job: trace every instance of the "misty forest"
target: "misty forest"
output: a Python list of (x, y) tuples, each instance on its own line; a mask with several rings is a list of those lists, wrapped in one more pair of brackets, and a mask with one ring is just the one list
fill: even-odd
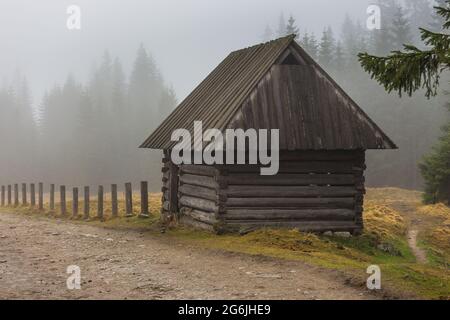
[[(93, 63), (88, 81), (81, 81), (69, 73), (65, 81), (48, 88), (34, 107), (31, 99), (32, 89), (27, 81), (27, 75), (17, 71), (13, 77), (4, 80), (0, 88), (0, 142), (2, 150), (0, 157), (0, 176), (2, 181), (11, 183), (25, 179), (53, 183), (65, 183), (71, 185), (121, 183), (127, 181), (137, 182), (143, 179), (150, 181), (150, 189), (155, 190), (159, 189), (161, 154), (137, 149), (141, 142), (176, 106), (179, 101), (171, 84), (171, 80), (164, 77), (152, 55), (152, 48), (143, 44), (136, 49), (135, 61), (124, 61), (132, 66), (130, 72), (124, 71), (121, 58), (110, 55), (107, 49), (91, 59)], [(354, 19), (349, 15), (342, 17), (342, 28), (333, 28), (324, 24), (322, 33), (309, 32), (308, 27), (288, 12), (275, 14), (270, 24), (261, 26), (260, 41), (265, 42), (289, 34), (297, 34), (297, 41), (350, 95), (364, 110), (397, 143), (399, 150), (368, 153), (367, 186), (392, 186), (419, 190), (425, 187), (419, 166), (442, 134), (441, 128), (449, 120), (445, 91), (448, 82), (444, 78), (438, 96), (426, 99), (424, 92), (418, 92), (413, 97), (399, 96), (397, 92), (388, 93), (363, 70), (358, 60), (358, 53), (365, 52), (382, 56), (394, 50), (402, 49), (403, 44), (412, 44), (420, 48), (424, 47), (418, 32), (419, 26), (441, 32), (443, 20), (434, 13), (431, 3), (421, 0), (410, 0), (404, 5), (392, 0), (378, 0), (384, 16), (381, 30), (368, 31), (364, 22)], [(181, 56), (178, 62), (189, 57)]]

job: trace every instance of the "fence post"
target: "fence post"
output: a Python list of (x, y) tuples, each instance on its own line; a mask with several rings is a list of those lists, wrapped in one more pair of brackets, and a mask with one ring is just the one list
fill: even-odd
[(4, 207), (5, 205), (5, 187), (3, 184), (1, 187), (1, 206)]
[(90, 193), (89, 186), (85, 186), (84, 189), (84, 219), (89, 219), (90, 209)]
[(73, 218), (77, 218), (78, 216), (78, 188), (74, 187), (76, 188), (73, 188), (73, 192), (72, 207), (72, 214)]
[(30, 203), (32, 207), (34, 207), (36, 203), (35, 198), (35, 184), (33, 183), (31, 184), (30, 185)]
[(132, 195), (132, 184), (130, 183), (126, 183), (125, 186), (125, 193), (126, 211), (126, 216), (129, 217), (133, 216), (133, 212)]
[(141, 210), (140, 217), (143, 218), (147, 218), (149, 217), (148, 198), (148, 184), (146, 181), (142, 181), (140, 185), (141, 187)]
[(66, 215), (66, 190), (65, 186), (60, 186), (60, 207), (61, 215), (64, 216)]
[(39, 183), (38, 186), (38, 207), (40, 211), (41, 209), (41, 212), (44, 208), (43, 203), (43, 183)]
[(8, 191), (7, 189), (8, 193), (7, 195), (8, 199), (8, 205), (9, 207), (12, 203), (12, 186), (10, 185), (8, 185)]
[(103, 200), (104, 195), (103, 186), (99, 186), (98, 189), (98, 200), (97, 217), (101, 220), (103, 220)]
[(50, 204), (49, 204), (51, 212), (52, 211), (54, 211), (55, 207), (55, 186), (56, 185), (52, 184), (50, 186)]
[(14, 206), (18, 206), (19, 204), (19, 188), (18, 184), (14, 184)]
[(26, 183), (22, 183), (22, 202), (23, 206), (26, 206), (27, 204), (27, 185)]
[(111, 192), (112, 210), (112, 215), (113, 217), (117, 217), (118, 215), (118, 205), (117, 188), (117, 184), (112, 184), (111, 187)]

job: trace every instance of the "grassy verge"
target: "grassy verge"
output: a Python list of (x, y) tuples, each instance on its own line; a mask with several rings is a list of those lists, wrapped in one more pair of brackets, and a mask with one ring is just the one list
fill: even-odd
[[(449, 226), (450, 210), (444, 206), (418, 206), (419, 193), (395, 189), (375, 189), (369, 191), (368, 200), (365, 205), (365, 231), (360, 237), (349, 237), (342, 235), (318, 235), (302, 233), (295, 230), (282, 230), (262, 229), (243, 236), (235, 235), (226, 235), (220, 236), (179, 226), (172, 226), (164, 236), (197, 245), (201, 247), (283, 259), (302, 261), (314, 265), (340, 271), (355, 283), (363, 286), (368, 276), (365, 271), (369, 265), (379, 265), (381, 269), (383, 290), (390, 296), (413, 297), (432, 299), (450, 299), (450, 283), (447, 259), (450, 245), (449, 234)], [(135, 216), (130, 218), (125, 217), (124, 200), (119, 199), (119, 218), (111, 218), (110, 202), (106, 201), (104, 219), (100, 222), (96, 217), (96, 201), (91, 201), (92, 217), (89, 221), (84, 221), (80, 218), (71, 218), (70, 209), (65, 218), (46, 209), (42, 214), (110, 228), (133, 229), (145, 230), (153, 234), (160, 234), (159, 216), (161, 194), (151, 194), (150, 199), (151, 218), (147, 219), (138, 218), (140, 203), (136, 200), (133, 205)], [(411, 218), (393, 208), (391, 201), (413, 203), (417, 206), (417, 214), (423, 221), (424, 227), (420, 234), (420, 245), (427, 250), (430, 262), (424, 265), (417, 264), (407, 242), (407, 232)], [(10, 208), (19, 214), (37, 214), (38, 210), (27, 207)], [(70, 201), (66, 208), (71, 208)], [(55, 211), (59, 212), (58, 206)]]

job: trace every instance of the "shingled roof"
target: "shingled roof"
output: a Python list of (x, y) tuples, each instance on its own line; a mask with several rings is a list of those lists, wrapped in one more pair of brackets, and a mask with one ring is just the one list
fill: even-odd
[(328, 150), (385, 149), (396, 148), (395, 144), (302, 48), (295, 41), (295, 36), (291, 35), (266, 43), (232, 52), (172, 113), (150, 136), (140, 148), (171, 149), (177, 143), (171, 140), (171, 135), (174, 130), (183, 128), (193, 131), (194, 121), (203, 121), (203, 129), (215, 128), (223, 131), (228, 128), (280, 129), (280, 148), (287, 150)]

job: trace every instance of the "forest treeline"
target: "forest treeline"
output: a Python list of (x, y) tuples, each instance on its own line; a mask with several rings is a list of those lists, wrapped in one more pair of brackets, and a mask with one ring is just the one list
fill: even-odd
[(11, 83), (4, 84), (0, 91), (0, 143), (1, 147), (0, 172), (2, 183), (41, 181), (48, 183), (64, 183), (68, 185), (101, 184), (146, 181), (159, 177), (161, 160), (158, 153), (137, 149), (145, 138), (177, 105), (175, 94), (171, 87), (167, 86), (152, 56), (141, 46), (138, 51), (131, 73), (127, 77), (119, 59), (111, 57), (109, 53), (105, 52), (98, 66), (93, 67), (89, 81), (85, 85), (79, 82), (70, 74), (64, 84), (55, 86), (45, 93), (37, 111), (33, 112), (30, 102), (30, 94), (26, 79), (19, 74)]
[[(118, 183), (129, 181), (149, 180), (152, 190), (159, 190), (160, 168), (159, 153), (137, 148), (143, 140), (177, 105), (175, 93), (166, 83), (150, 53), (141, 45), (130, 74), (126, 75), (118, 58), (113, 58), (106, 51), (99, 65), (93, 68), (89, 81), (81, 84), (70, 74), (65, 82), (52, 88), (44, 95), (37, 111), (31, 106), (30, 91), (25, 77), (18, 75), (12, 81), (6, 82), (0, 87), (0, 182), (5, 183), (36, 181), (73, 185)], [(314, 34), (292, 16), (274, 18), (274, 24), (263, 29), (262, 41), (294, 33), (298, 35), (297, 41), (316, 59), (399, 146), (399, 150), (368, 153), (367, 181), (369, 186), (394, 186), (415, 189), (422, 188), (422, 180), (418, 166), (440, 135), (440, 127), (448, 121), (448, 113), (444, 107), (446, 98), (443, 94), (436, 98), (426, 99), (423, 94), (399, 98), (396, 93), (388, 94), (364, 72), (358, 61), (357, 53), (364, 52), (381, 55), (400, 49), (406, 42), (422, 47), (417, 30), (420, 26), (440, 31), (442, 26), (441, 18), (434, 14), (433, 2), (424, 0), (409, 0), (403, 5), (394, 0), (378, 0), (382, 16), (382, 29), (370, 31), (366, 28), (365, 21), (356, 21), (347, 15), (339, 31), (326, 26), (321, 34)]]
[[(295, 17), (281, 14), (276, 24), (266, 26), (261, 40), (266, 41), (276, 37), (294, 33), (298, 35), (297, 40), (304, 49), (327, 71), (397, 144), (400, 149), (393, 151), (382, 151), (368, 152), (366, 180), (369, 186), (394, 186), (420, 190), (423, 186), (423, 180), (418, 166), (441, 135), (441, 127), (449, 121), (449, 113), (445, 107), (448, 99), (443, 89), (436, 98), (426, 99), (424, 94), (419, 92), (412, 97), (402, 96), (401, 99), (395, 91), (389, 94), (361, 68), (357, 53), (364, 52), (383, 56), (395, 50), (403, 49), (403, 44), (413, 44), (420, 48), (424, 48), (418, 29), (422, 27), (438, 32), (442, 30), (443, 18), (437, 15), (433, 6), (445, 6), (445, 0), (432, 1), (422, 0), (410, 0), (402, 2), (393, 0), (379, 0), (374, 2), (381, 7), (381, 30), (368, 31), (365, 21), (356, 21), (346, 16), (340, 31), (326, 26), (321, 34), (317, 35), (308, 31), (307, 27), (297, 23)], [(442, 88), (448, 88), (448, 79), (442, 79)]]

